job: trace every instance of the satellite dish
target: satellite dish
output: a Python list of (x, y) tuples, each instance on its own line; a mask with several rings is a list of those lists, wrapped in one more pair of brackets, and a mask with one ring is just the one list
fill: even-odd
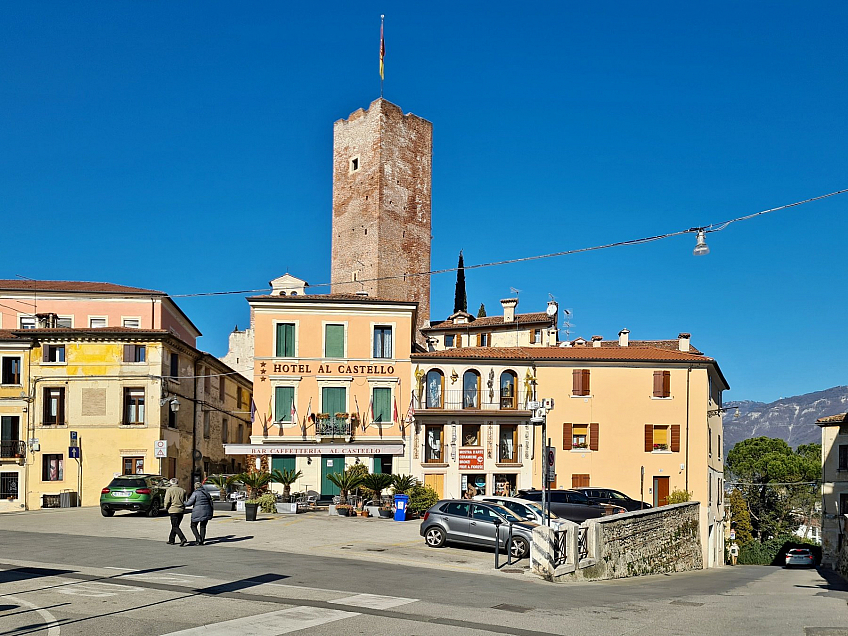
[(552, 302), (553, 303), (549, 303), (547, 307), (546, 312), (548, 316), (552, 317), (557, 314), (558, 308), (556, 304)]

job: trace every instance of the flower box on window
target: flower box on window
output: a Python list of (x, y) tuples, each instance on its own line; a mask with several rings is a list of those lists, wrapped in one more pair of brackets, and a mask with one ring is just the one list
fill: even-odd
[(573, 449), (587, 449), (589, 445), (585, 442), (581, 442), (579, 443), (573, 443), (572, 446)]
[(668, 444), (655, 444), (654, 443), (653, 448), (656, 452), (656, 450), (666, 451), (669, 449)]

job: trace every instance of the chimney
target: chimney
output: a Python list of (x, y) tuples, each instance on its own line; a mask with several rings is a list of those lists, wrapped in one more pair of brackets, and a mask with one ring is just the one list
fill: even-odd
[(688, 352), (690, 349), (690, 339), (691, 335), (688, 333), (679, 333), (678, 337), (679, 341), (679, 350), (683, 352)]
[(592, 341), (592, 346), (598, 348), (596, 347), (601, 347), (601, 342), (603, 341), (603, 337), (599, 335), (593, 335), (591, 339)]
[(629, 346), (629, 331), (627, 328), (623, 328), (619, 333), (619, 347), (625, 347)]
[(502, 299), (501, 301), (504, 311), (504, 323), (511, 323), (515, 321), (515, 308), (518, 303), (518, 298)]

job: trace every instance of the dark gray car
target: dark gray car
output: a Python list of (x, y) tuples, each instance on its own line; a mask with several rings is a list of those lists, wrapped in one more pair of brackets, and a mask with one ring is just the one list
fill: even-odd
[[(550, 490), (550, 510), (559, 516), (577, 523), (581, 523), (591, 518), (597, 518), (607, 514), (606, 506), (594, 503), (582, 493), (574, 490)], [(541, 503), (542, 499), (542, 490), (519, 490), (518, 498)], [(613, 507), (612, 512), (616, 513), (625, 511), (623, 507)]]
[(623, 493), (614, 489), (593, 487), (581, 487), (573, 489), (584, 494), (592, 501), (596, 503), (604, 504), (608, 503), (613, 505), (622, 507), (629, 511), (651, 508), (651, 504), (632, 499)]
[[(420, 533), (425, 539), (426, 544), (431, 547), (441, 547), (448, 541), (453, 542), (494, 547), (496, 532), (499, 546), (504, 549), (508, 548), (513, 558), (520, 559), (529, 555), (532, 538), (532, 531), (538, 524), (521, 519), (508, 509), (498, 504), (467, 500), (440, 500), (425, 513), (420, 528)], [(509, 525), (512, 521), (512, 541), (509, 540)]]

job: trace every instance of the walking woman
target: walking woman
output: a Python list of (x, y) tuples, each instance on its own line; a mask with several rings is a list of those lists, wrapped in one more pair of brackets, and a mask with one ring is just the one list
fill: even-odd
[(191, 516), (191, 529), (196, 539), (195, 545), (205, 545), (206, 527), (207, 523), (213, 516), (213, 501), (210, 494), (203, 488), (201, 482), (195, 482), (193, 493), (185, 504), (186, 507), (192, 507)]
[(180, 527), (185, 511), (186, 491), (179, 486), (177, 478), (172, 478), (169, 486), (166, 491), (164, 502), (164, 507), (169, 515), (171, 522), (171, 530), (167, 543), (173, 545), (177, 536), (179, 536), (181, 541), (180, 546), (186, 546), (187, 540)]

